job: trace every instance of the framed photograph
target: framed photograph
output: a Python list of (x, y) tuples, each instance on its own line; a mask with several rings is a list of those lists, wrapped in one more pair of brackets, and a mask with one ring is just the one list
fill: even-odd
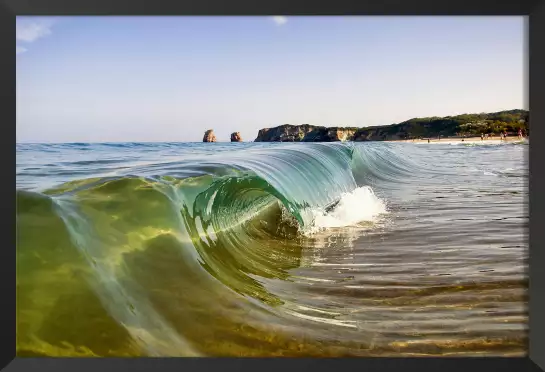
[(15, 238), (4, 247), (5, 338), (10, 346), (4, 348), (5, 370), (124, 369), (141, 370), (292, 368), (296, 370), (341, 368), (433, 370), (543, 370), (543, 262), (542, 193), (540, 142), (543, 123), (544, 1), (437, 4), (424, 1), (319, 5), (235, 3), (97, 2), (74, 3), (50, 0), (38, 3), (6, 2), (1, 47), (16, 56), (3, 60), (6, 128), (15, 128), (15, 157), (11, 136), (5, 135), (5, 162), (15, 161), (16, 198), (4, 229)]

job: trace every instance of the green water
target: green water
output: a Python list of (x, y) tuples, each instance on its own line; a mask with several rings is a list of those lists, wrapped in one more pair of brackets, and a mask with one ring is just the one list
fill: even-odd
[(344, 144), (87, 144), (17, 145), (17, 353), (21, 356), (381, 356), (412, 355), (522, 355), (526, 352), (527, 332), (527, 146), (523, 144), (464, 146), (372, 143)]

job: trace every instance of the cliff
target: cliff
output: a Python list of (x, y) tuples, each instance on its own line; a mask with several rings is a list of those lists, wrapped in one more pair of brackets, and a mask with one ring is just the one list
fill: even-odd
[(410, 119), (401, 123), (388, 125), (358, 128), (348, 127), (335, 127), (313, 126), (308, 124), (298, 125), (291, 125), (287, 124), (272, 128), (261, 129), (255, 141), (260, 142), (321, 142), (344, 141), (377, 141), (421, 138), (448, 137), (464, 135), (477, 136), (488, 133), (497, 134), (504, 131), (515, 133), (520, 129), (529, 135), (529, 112), (525, 110), (511, 110), (492, 113), (466, 114), (455, 116), (419, 118)]
[(308, 124), (298, 125), (292, 125), (286, 124), (281, 126), (273, 128), (266, 128), (259, 131), (255, 142), (327, 142), (352, 140), (357, 128), (349, 128), (314, 126)]
[(256, 139), (255, 138), (255, 142), (300, 142), (305, 136), (309, 132), (315, 127), (307, 124), (299, 125), (292, 125), (286, 124), (273, 128), (265, 128), (260, 130)]

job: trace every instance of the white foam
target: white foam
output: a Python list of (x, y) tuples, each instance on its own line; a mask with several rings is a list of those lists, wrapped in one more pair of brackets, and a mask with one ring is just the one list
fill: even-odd
[(385, 203), (375, 195), (371, 187), (366, 186), (357, 188), (349, 193), (344, 193), (341, 197), (339, 202), (332, 211), (326, 213), (322, 210), (313, 210), (314, 221), (313, 226), (314, 230), (319, 229), (334, 228), (350, 226), (355, 226), (359, 223), (364, 222), (374, 222), (382, 214), (387, 212)]

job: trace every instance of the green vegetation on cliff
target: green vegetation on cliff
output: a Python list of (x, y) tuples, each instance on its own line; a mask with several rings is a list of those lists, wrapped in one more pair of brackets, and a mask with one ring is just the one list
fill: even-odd
[[(383, 128), (390, 128), (390, 133), (401, 130), (401, 132), (410, 138), (423, 137), (452, 136), (479, 136), (482, 134), (498, 134), (501, 132), (518, 132), (519, 128), (528, 133), (528, 122), (529, 112), (525, 110), (511, 110), (493, 113), (465, 114), (456, 116), (421, 118), (414, 118), (401, 123), (385, 127)], [(377, 127), (365, 128), (366, 129), (377, 129)]]
[(498, 134), (502, 132), (516, 133), (520, 129), (529, 135), (529, 127), (528, 122), (529, 112), (525, 110), (511, 110), (492, 113), (466, 114), (454, 116), (440, 117), (414, 118), (401, 123), (382, 126), (356, 128), (326, 127), (314, 126), (306, 124), (300, 126), (287, 124), (273, 128), (267, 128), (259, 131), (256, 141), (294, 141), (315, 142), (344, 141), (393, 140), (435, 137), (472, 136), (479, 136), (483, 134)]

